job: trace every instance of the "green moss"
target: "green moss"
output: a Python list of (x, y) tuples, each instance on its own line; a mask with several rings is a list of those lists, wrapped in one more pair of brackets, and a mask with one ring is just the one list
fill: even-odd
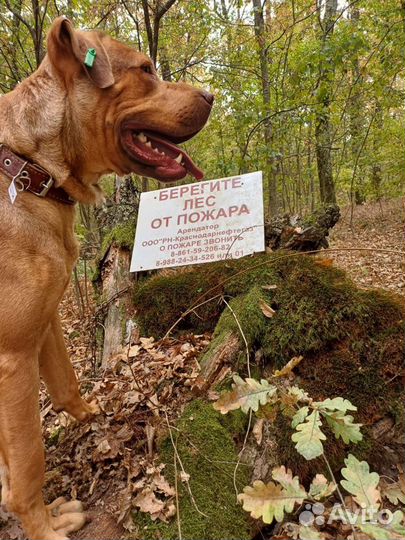
[(63, 439), (65, 431), (65, 429), (64, 428), (59, 426), (51, 432), (46, 440), (46, 445), (48, 448), (52, 446), (55, 446), (59, 441)]
[(228, 332), (232, 332), (236, 334), (240, 334), (240, 327), (247, 342), (250, 348), (254, 344), (257, 339), (262, 335), (265, 327), (266, 319), (260, 308), (260, 301), (264, 299), (264, 290), (257, 286), (253, 286), (247, 293), (238, 296), (229, 302), (230, 309), (224, 310), (215, 329), (214, 338), (218, 335)]
[(131, 250), (133, 245), (135, 232), (135, 223), (129, 220), (128, 222), (117, 225), (107, 233), (104, 237), (102, 242), (101, 253), (103, 257), (111, 244), (115, 243), (121, 247), (125, 247)]
[(110, 246), (115, 243), (117, 245), (128, 249), (132, 249), (135, 235), (135, 223), (132, 221), (128, 221), (115, 226), (105, 234), (102, 241), (100, 251), (95, 261), (91, 271), (91, 280), (96, 290), (98, 285), (101, 278), (101, 264)]
[(91, 275), (90, 277), (91, 281), (95, 286), (101, 279), (101, 274), (100, 261), (98, 260), (97, 259), (91, 271)]
[(232, 434), (235, 439), (239, 439), (244, 435), (249, 423), (249, 415), (245, 414), (240, 410), (231, 411), (231, 413), (224, 415), (219, 415), (218, 419), (228, 432)]
[(405, 406), (403, 401), (403, 396), (401, 396), (402, 399), (398, 399), (393, 401), (391, 404), (390, 411), (389, 411), (393, 418), (394, 418), (395, 424), (401, 428), (403, 433), (405, 414)]
[[(368, 425), (387, 415), (394, 416), (398, 423), (402, 420), (404, 411), (397, 406), (402, 394), (400, 378), (395, 376), (402, 370), (404, 343), (404, 304), (391, 294), (380, 291), (360, 290), (346, 277), (344, 272), (334, 267), (325, 267), (310, 256), (295, 256), (284, 258), (282, 253), (261, 255), (253, 258), (193, 268), (186, 272), (163, 277), (158, 275), (142, 285), (137, 306), (144, 322), (151, 321), (157, 336), (161, 334), (161, 322), (169, 305), (170, 320), (164, 320), (164, 331), (207, 290), (207, 299), (215, 295), (224, 295), (242, 328), (251, 352), (251, 369), (257, 378), (267, 374), (284, 365), (294, 356), (301, 355), (305, 358), (294, 371), (297, 377), (297, 384), (305, 389), (315, 400), (343, 396), (357, 406), (356, 421)], [(227, 341), (232, 333), (240, 336), (240, 354), (231, 359), (232, 369), (246, 377), (244, 346), (233, 312), (217, 299), (203, 306), (204, 312), (198, 311), (183, 319), (176, 329), (183, 330), (193, 328), (193, 323), (202, 324), (197, 315), (204, 313), (204, 328), (214, 330), (214, 336), (210, 346), (200, 361), (202, 365)], [(291, 441), (291, 430), (285, 420), (277, 428), (281, 462), (291, 466), (297, 462), (309, 475), (317, 464), (299, 459)], [(383, 452), (376, 442), (371, 440), (369, 432), (365, 431), (364, 441), (358, 449), (372, 464), (380, 461)], [(327, 456), (338, 469), (348, 448), (332, 437), (327, 446)], [(262, 299), (275, 310), (274, 317), (265, 318), (259, 306)], [(261, 348), (264, 360), (258, 366), (254, 365), (254, 351)], [(277, 285), (270, 291), (265, 285)], [(158, 299), (151, 297), (155, 292)]]
[[(233, 437), (223, 422), (223, 417), (213, 409), (212, 405), (196, 399), (187, 406), (176, 426), (179, 431), (173, 431), (176, 441), (176, 446), (185, 470), (190, 476), (190, 487), (199, 510), (204, 513), (206, 517), (197, 512), (184, 483), (178, 482), (181, 530), (184, 540), (241, 540), (251, 538), (252, 534), (247, 515), (236, 501), (233, 482), (233, 475), (237, 454)], [(144, 514), (138, 512), (133, 517), (138, 529), (137, 538), (173, 540), (178, 538), (177, 520), (173, 518), (169, 523), (153, 522)], [(165, 477), (174, 485), (173, 447), (169, 437), (162, 442), (160, 449), (160, 457), (166, 465)], [(237, 477), (237, 485), (240, 490), (249, 483), (249, 472), (246, 466), (240, 464)], [(245, 423), (238, 421), (232, 425), (233, 430), (244, 429)]]
[[(139, 309), (139, 322), (142, 334), (149, 335), (162, 336), (192, 303), (201, 295), (201, 291), (210, 288), (210, 281), (208, 275), (198, 274), (193, 271), (181, 271), (177, 273), (171, 273), (155, 276), (143, 283), (135, 292), (134, 303)], [(181, 328), (185, 330), (192, 329), (195, 333), (203, 332), (215, 326), (220, 309), (214, 305), (208, 303), (197, 310), (197, 314), (192, 313), (182, 321)]]

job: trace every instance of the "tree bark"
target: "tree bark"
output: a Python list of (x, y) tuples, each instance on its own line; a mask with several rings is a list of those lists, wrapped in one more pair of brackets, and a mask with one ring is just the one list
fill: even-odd
[(102, 288), (103, 296), (108, 303), (106, 306), (106, 315), (104, 321), (104, 339), (103, 344), (102, 367), (105, 368), (112, 357), (120, 352), (125, 344), (126, 332), (128, 326), (128, 322), (132, 320), (131, 315), (131, 295), (133, 280), (129, 272), (131, 254), (129, 250), (114, 243), (109, 249), (103, 262), (102, 279)]
[(382, 112), (381, 104), (376, 99), (375, 108), (375, 125), (373, 135), (373, 161), (371, 178), (374, 194), (378, 202), (381, 198), (382, 169), (380, 162), (380, 143), (381, 131), (383, 123)]
[(144, 14), (144, 18), (148, 42), (149, 52), (152, 61), (156, 64), (158, 53), (159, 36), (161, 19), (174, 4), (177, 0), (167, 0), (163, 2), (161, 0), (157, 0), (154, 11), (151, 13), (148, 0), (142, 0), (142, 6)]
[[(362, 146), (361, 141), (361, 137), (364, 126), (362, 118), (364, 114), (362, 110), (361, 96), (358, 90), (360, 77), (359, 59), (356, 52), (353, 58), (351, 71), (352, 81), (351, 95), (349, 99), (350, 133), (351, 131), (351, 151), (353, 164), (359, 163), (358, 167), (356, 167), (355, 176), (353, 179), (353, 188), (354, 193), (351, 193), (351, 197), (357, 205), (362, 204), (365, 200), (363, 181), (363, 168), (359, 162), (360, 158), (359, 155)], [(360, 11), (356, 4), (350, 7), (350, 14), (354, 33), (358, 32), (358, 27)]]
[[(103, 237), (103, 251), (99, 265), (100, 275), (99, 283), (102, 298), (104, 339), (103, 344), (102, 366), (106, 366), (110, 358), (121, 351), (124, 345), (128, 328), (132, 325), (132, 313), (133, 309), (131, 300), (134, 277), (129, 271), (131, 254), (130, 245), (137, 214), (139, 201), (139, 194), (135, 187), (131, 177), (116, 178), (116, 190), (112, 200), (108, 200), (103, 208), (97, 210), (97, 221)], [(122, 237), (124, 228), (127, 231), (124, 238)], [(121, 231), (121, 238), (119, 233), (113, 231)]]
[[(264, 115), (268, 115), (270, 110), (270, 91), (269, 68), (266, 47), (265, 48), (266, 36), (266, 30), (262, 2), (261, 0), (252, 0), (254, 13), (254, 30), (259, 52), (260, 65), (262, 88), (262, 94)], [(267, 152), (266, 165), (268, 180), (269, 202), (268, 206), (269, 214), (273, 216), (277, 214), (278, 210), (277, 189), (277, 172), (273, 155), (274, 149), (273, 130), (272, 121), (268, 120), (264, 124), (264, 136)]]
[(325, 13), (322, 21), (321, 30), (322, 31), (321, 38), (322, 44), (321, 51), (324, 57), (320, 64), (320, 70), (317, 93), (319, 101), (317, 106), (316, 117), (315, 135), (316, 139), (316, 151), (320, 192), (320, 198), (323, 203), (336, 203), (336, 199), (335, 186), (333, 177), (331, 139), (330, 102), (331, 89), (333, 74), (333, 58), (330, 52), (329, 42), (334, 29), (335, 20), (337, 11), (337, 0), (325, 0)]

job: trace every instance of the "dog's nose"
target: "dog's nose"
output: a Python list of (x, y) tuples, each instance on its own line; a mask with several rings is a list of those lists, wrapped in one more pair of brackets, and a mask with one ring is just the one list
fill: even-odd
[(201, 93), (202, 97), (206, 100), (209, 105), (212, 105), (214, 101), (214, 95), (207, 91), (203, 90), (201, 90)]

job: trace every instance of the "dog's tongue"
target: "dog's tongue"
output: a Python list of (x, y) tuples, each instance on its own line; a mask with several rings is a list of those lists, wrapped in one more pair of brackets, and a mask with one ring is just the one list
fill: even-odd
[(182, 149), (173, 143), (154, 133), (144, 131), (140, 133), (132, 132), (132, 139), (130, 142), (131, 151), (138, 160), (147, 165), (155, 167), (157, 174), (163, 178), (170, 179), (182, 179), (188, 172), (198, 180), (202, 180), (204, 173), (196, 166), (188, 154)]
[(177, 157), (181, 154), (182, 156), (181, 163), (189, 174), (193, 175), (197, 180), (201, 180), (204, 176), (203, 171), (197, 167), (193, 161), (184, 149), (180, 148), (175, 144), (152, 133), (145, 132), (147, 138), (151, 140), (154, 147), (155, 147), (159, 150), (173, 159)]

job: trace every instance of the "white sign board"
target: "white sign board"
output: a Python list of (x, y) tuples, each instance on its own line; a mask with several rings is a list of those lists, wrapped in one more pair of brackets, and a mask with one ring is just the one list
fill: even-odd
[(265, 249), (264, 234), (262, 171), (260, 171), (242, 175), (167, 188), (160, 190), (142, 193), (141, 197), (134, 245), (131, 264), (131, 271), (139, 271), (211, 262), (226, 259), (239, 258)]

